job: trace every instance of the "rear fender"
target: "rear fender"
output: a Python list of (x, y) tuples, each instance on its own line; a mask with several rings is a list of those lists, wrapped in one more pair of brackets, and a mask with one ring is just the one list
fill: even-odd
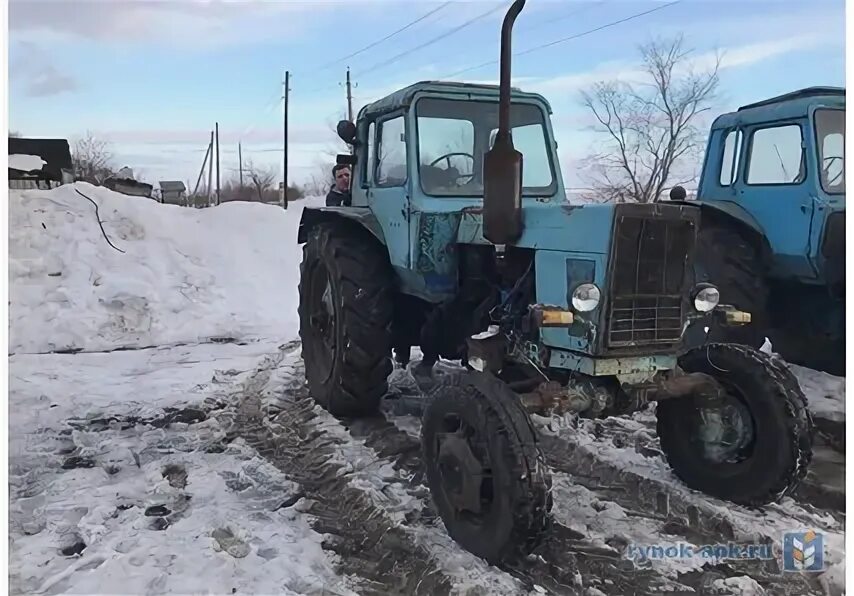
[(366, 207), (312, 207), (303, 209), (298, 230), (298, 244), (306, 242), (310, 231), (319, 224), (329, 222), (354, 222), (371, 233), (384, 247), (386, 244), (380, 224), (370, 209)]

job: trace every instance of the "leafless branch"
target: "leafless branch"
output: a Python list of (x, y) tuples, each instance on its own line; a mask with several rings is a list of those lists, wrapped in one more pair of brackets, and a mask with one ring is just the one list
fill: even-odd
[(645, 202), (656, 201), (675, 178), (685, 178), (702, 150), (704, 136), (697, 124), (700, 115), (712, 108), (719, 83), (721, 56), (717, 55), (713, 66), (697, 73), (692, 64), (692, 51), (685, 48), (682, 35), (668, 41), (656, 39), (641, 46), (640, 51), (644, 80), (634, 84), (621, 81), (600, 82), (581, 94), (581, 104), (590, 111), (596, 123), (591, 129), (601, 134), (601, 147), (589, 156), (586, 163), (591, 185), (603, 196), (610, 196), (612, 200)]
[(72, 159), (76, 179), (99, 185), (103, 183), (107, 178), (114, 174), (114, 168), (112, 163), (113, 157), (109, 149), (109, 143), (96, 137), (91, 131), (87, 131), (84, 137), (80, 138), (74, 143)]

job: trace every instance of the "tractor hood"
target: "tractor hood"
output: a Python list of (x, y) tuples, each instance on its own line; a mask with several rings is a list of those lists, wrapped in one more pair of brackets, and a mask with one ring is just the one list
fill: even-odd
[[(532, 202), (522, 208), (522, 217), (524, 225), (522, 234), (515, 246), (535, 249), (600, 254), (607, 254), (609, 249), (615, 206), (611, 204), (598, 204), (576, 205)], [(462, 244), (490, 244), (483, 236), (483, 207), (463, 208), (458, 230), (457, 241)]]

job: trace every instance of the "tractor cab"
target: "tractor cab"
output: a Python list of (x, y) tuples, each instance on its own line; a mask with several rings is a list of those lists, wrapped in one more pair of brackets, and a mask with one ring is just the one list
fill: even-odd
[[(376, 188), (397, 188), (402, 199), (411, 198), (417, 210), (443, 210), (482, 203), (484, 191), (484, 156), (493, 145), (498, 129), (499, 90), (497, 86), (434, 82), (420, 82), (400, 90), (362, 109), (358, 116), (357, 133), (357, 159), (359, 163), (354, 176), (354, 204), (368, 204)], [(514, 89), (511, 96), (511, 131), (516, 148), (526, 156), (522, 184), (523, 198), (551, 199), (564, 196), (550, 120), (551, 108), (543, 97)]]
[(831, 87), (811, 87), (743, 106), (736, 111), (719, 116), (712, 125), (699, 191), (700, 200), (746, 222), (766, 239), (772, 276), (799, 280), (808, 283), (824, 283), (829, 258), (844, 251), (845, 172), (844, 163), (845, 129), (845, 89)]
[[(495, 144), (499, 126), (499, 86), (426, 81), (412, 84), (362, 108), (354, 125), (343, 121), (339, 126), (339, 136), (354, 147), (353, 155), (339, 156), (353, 165), (352, 208), (367, 208), (375, 221), (374, 232), (388, 247), (390, 258), (406, 292), (435, 303), (455, 294), (458, 268), (452, 248), (455, 244), (485, 244), (482, 227), (487, 153)], [(524, 155), (519, 210), (539, 209), (541, 215), (530, 215), (534, 222), (548, 219), (542, 208), (565, 201), (566, 197), (557, 157), (549, 103), (541, 95), (511, 89), (510, 128), (515, 149)], [(517, 246), (538, 242), (522, 234)]]

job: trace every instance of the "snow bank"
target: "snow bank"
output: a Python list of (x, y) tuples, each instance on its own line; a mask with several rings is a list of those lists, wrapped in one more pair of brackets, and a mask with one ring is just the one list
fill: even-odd
[[(9, 223), (10, 287), (10, 353), (35, 353), (70, 350), (89, 351), (201, 342), (220, 337), (240, 339), (273, 338), (282, 342), (297, 337), (297, 284), (301, 250), (295, 239), (303, 206), (324, 204), (320, 196), (292, 203), (287, 211), (275, 206), (256, 203), (226, 203), (213, 208), (193, 209), (138, 199), (80, 182), (49, 190), (10, 191)], [(105, 232), (118, 251), (109, 245), (99, 228), (94, 205), (75, 191), (79, 190), (97, 203)]]

